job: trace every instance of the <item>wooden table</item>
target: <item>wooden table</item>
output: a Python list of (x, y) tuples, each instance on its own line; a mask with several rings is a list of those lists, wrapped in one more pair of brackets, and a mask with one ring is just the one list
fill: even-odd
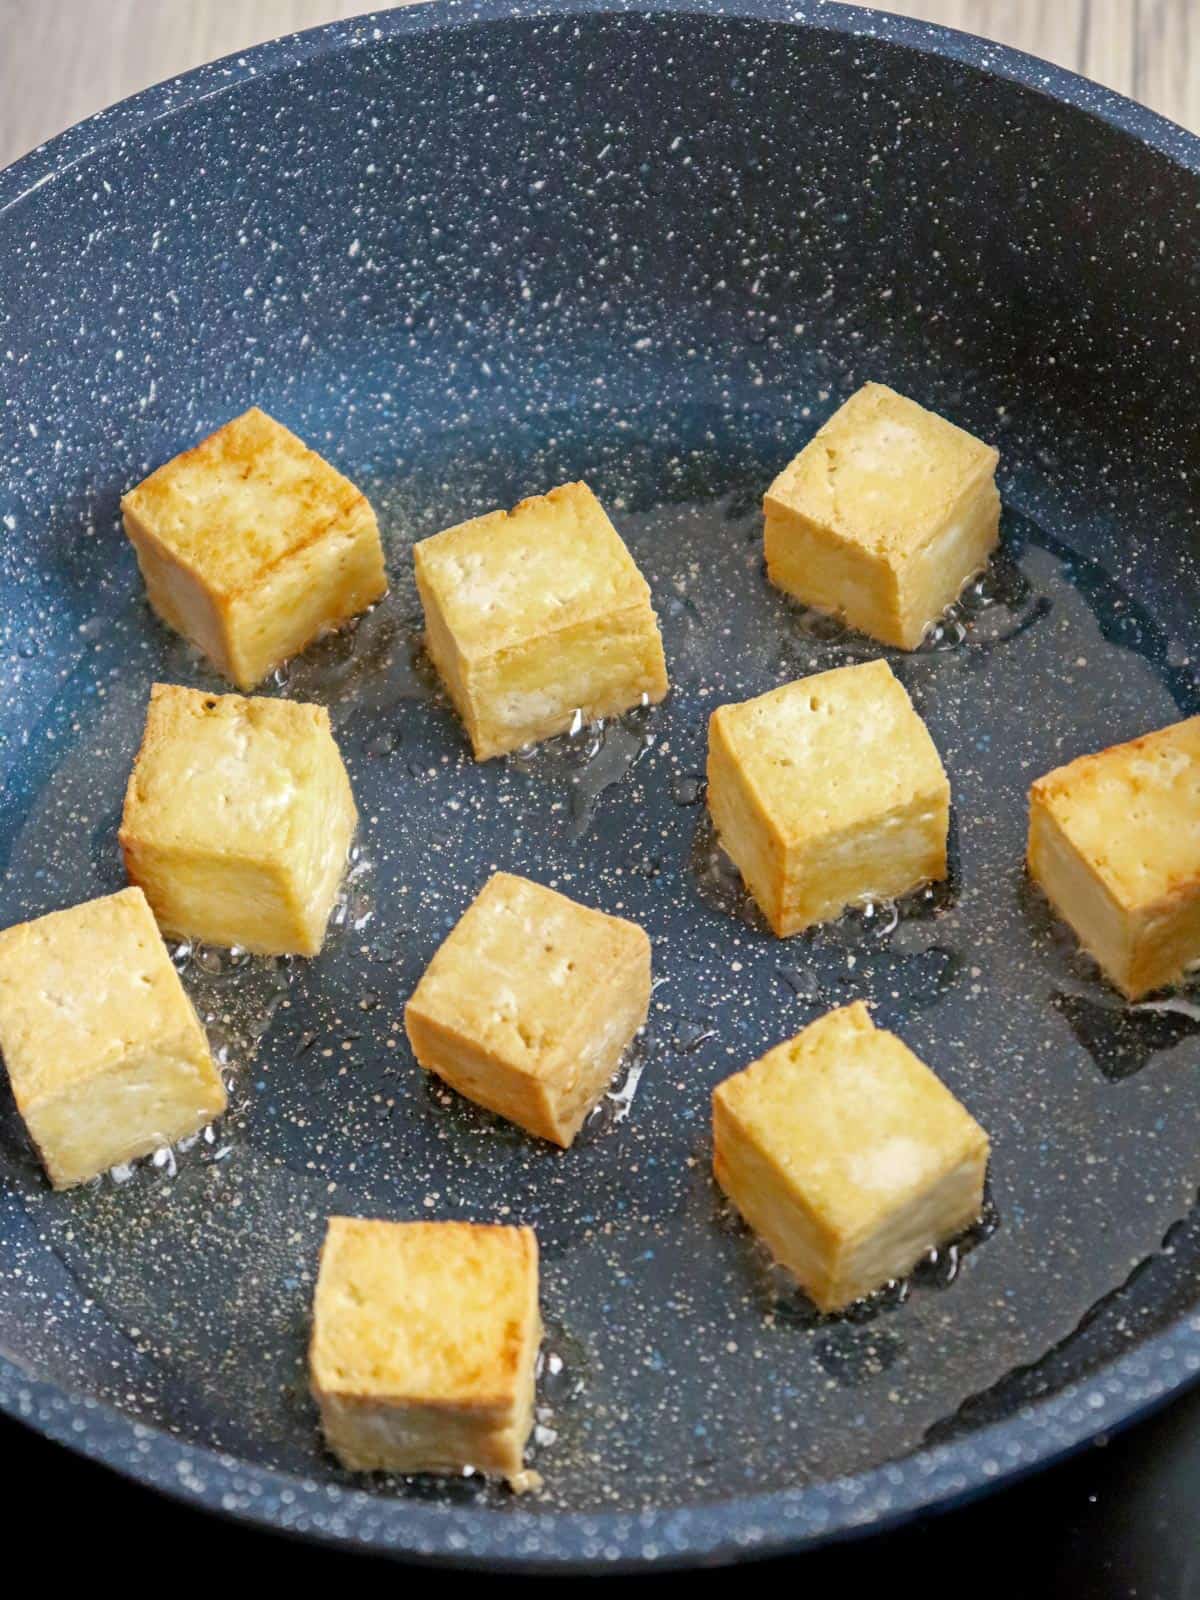
[[(369, 0), (0, 0), (0, 166), (72, 123), (141, 88), (210, 59), (245, 48), (264, 39), (370, 9)], [(957, 27), (1011, 44), (1079, 71), (1150, 105), (1192, 129), (1200, 132), (1200, 0), (897, 0), (893, 0), (888, 9)]]

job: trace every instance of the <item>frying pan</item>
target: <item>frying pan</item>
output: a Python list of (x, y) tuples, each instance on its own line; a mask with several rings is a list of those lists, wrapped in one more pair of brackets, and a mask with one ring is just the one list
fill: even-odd
[[(308, 965), (175, 950), (234, 1088), (231, 1114), (208, 1138), (61, 1196), (48, 1191), (8, 1101), (0, 1115), (0, 1406), (42, 1433), (185, 1500), (311, 1537), (431, 1558), (536, 1568), (730, 1560), (882, 1525), (1027, 1471), (1179, 1390), (1200, 1366), (1200, 1040), (1196, 994), (1123, 1009), (1027, 886), (1021, 865), (1027, 783), (1054, 763), (1200, 710), (1195, 406), (1200, 142), (1142, 109), (1044, 64), (966, 37), (860, 10), (761, 1), (513, 5), (486, 0), (388, 13), (281, 41), (158, 87), (72, 130), (0, 175), (2, 923), (119, 887), (116, 816), (152, 680), (219, 685), (149, 613), (118, 520), (118, 495), (149, 469), (253, 401), (279, 416), (364, 486), (381, 514), (394, 585), (387, 602), (266, 688), (329, 703), (365, 821), (329, 949)], [(870, 376), (887, 381), (1001, 447), (1002, 554), (924, 650), (892, 658), (943, 750), (954, 788), (953, 870), (947, 889), (779, 944), (762, 931), (706, 829), (701, 781), (711, 706), (878, 650), (770, 592), (760, 570), (761, 489), (842, 399)], [(711, 1085), (837, 1002), (858, 994), (927, 1059), (991, 1132), (993, 1161), (986, 1226), (850, 1317), (821, 1319), (776, 1279), (709, 1180)], [(315, 1255), (327, 1213), (523, 1219), (540, 1233), (548, 1330), (535, 1455), (547, 1490), (519, 1501), (477, 1480), (351, 1480), (322, 1453), (302, 1368)], [(423, 661), (407, 547), (440, 526), (582, 475), (606, 502), (655, 591), (675, 687), (663, 707), (477, 768)], [(412, 1064), (399, 1023), (404, 999), (448, 927), (495, 865), (527, 873), (646, 925), (660, 982), (646, 1039), (576, 1150), (553, 1152), (432, 1085)]]

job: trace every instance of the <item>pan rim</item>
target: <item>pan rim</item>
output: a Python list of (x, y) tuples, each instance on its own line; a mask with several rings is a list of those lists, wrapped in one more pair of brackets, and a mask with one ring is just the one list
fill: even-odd
[[(535, 1512), (438, 1506), (375, 1494), (247, 1463), (135, 1420), (108, 1404), (29, 1375), (0, 1353), (0, 1412), (141, 1484), (185, 1503), (303, 1538), (424, 1560), (511, 1570), (615, 1570), (725, 1562), (782, 1553), (891, 1526), (927, 1510), (948, 1508), (1039, 1468), (1144, 1415), (1200, 1377), (1200, 1307), (1195, 1307), (1137, 1346), (1075, 1383), (957, 1439), (862, 1472), (796, 1488), (640, 1513)], [(350, 19), (277, 39), (171, 78), (76, 124), (0, 172), (0, 217), (105, 149), (253, 77), (277, 76), (315, 58), (405, 35), (559, 16), (722, 16), (874, 40), (962, 63), (1093, 116), (1192, 173), (1200, 173), (1200, 138), (1136, 102), (1035, 57), (940, 25), (816, 0), (429, 0), (426, 4)]]

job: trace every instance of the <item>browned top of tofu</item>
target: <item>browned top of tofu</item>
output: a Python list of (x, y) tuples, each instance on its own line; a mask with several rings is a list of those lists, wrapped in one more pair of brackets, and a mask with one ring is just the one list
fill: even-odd
[(251, 408), (193, 447), (171, 459), (123, 497), (122, 506), (173, 557), (191, 570), (210, 592), (229, 598), (255, 586), (274, 565), (343, 526), (375, 518), (367, 500), (358, 488), (284, 426), (258, 408)]
[(1078, 852), (1124, 907), (1147, 905), (1182, 891), (1200, 888), (1200, 719), (1199, 715), (1097, 753), (1082, 756), (1035, 781), (1030, 800), (1046, 809)]
[(766, 500), (810, 519), (871, 552), (895, 559), (913, 555), (939, 531), (960, 501), (995, 471), (999, 452), (947, 420), (879, 383), (867, 383), (843, 404), (768, 489)]
[(585, 483), (571, 483), (521, 502), (511, 512), (499, 510), (452, 527), (414, 545), (414, 562), (423, 597), (436, 603), (460, 651), (468, 658), (486, 656), (526, 641), (638, 605), (650, 605), (650, 591), (629, 552), (594, 494)]
[(331, 1217), (323, 1247), (315, 1299), (309, 1364), (315, 1387), (322, 1392), (476, 1408), (507, 1407), (519, 1395), (522, 1373), (535, 1354), (540, 1335), (537, 1241), (531, 1228), (460, 1222), (397, 1222)]
[(121, 828), (121, 840), (190, 847), (212, 855), (251, 859), (295, 853), (302, 861), (324, 845), (319, 833), (333, 788), (339, 797), (348, 785), (325, 707), (275, 698), (209, 694), (179, 686), (156, 684), (152, 688), (142, 745), (128, 783)]
[(514, 875), (499, 872), (492, 877), (430, 962), (408, 1005), (413, 1012), (488, 1049), (514, 1067), (536, 1077), (553, 1070), (561, 1049), (571, 1042), (584, 1018), (604, 1012), (604, 992), (619, 992), (632, 967), (649, 967), (650, 947), (646, 933), (632, 922), (583, 906), (546, 887)]
[(719, 707), (713, 712), (711, 735), (722, 738), (779, 837), (790, 845), (850, 830), (878, 819), (920, 797), (948, 796), (949, 786), (937, 749), (905, 690), (886, 661), (879, 659), (802, 678), (749, 701)]
[(141, 888), (131, 888), (11, 927), (0, 934), (0, 1042), (16, 1096), (22, 1104), (65, 1090), (145, 1047), (206, 1049), (203, 1032), (177, 975)]
[(879, 1220), (954, 1168), (988, 1150), (985, 1132), (935, 1075), (897, 1036), (876, 1027), (862, 1001), (829, 1013), (717, 1087), (714, 1096), (832, 1233), (847, 1240), (871, 1231)]

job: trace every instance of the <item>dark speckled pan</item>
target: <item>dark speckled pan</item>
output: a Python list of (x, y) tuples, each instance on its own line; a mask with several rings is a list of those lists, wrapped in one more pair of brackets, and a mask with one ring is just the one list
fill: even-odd
[[(0, 1406), (45, 1433), (183, 1498), (295, 1532), (375, 1549), (527, 1567), (729, 1560), (886, 1523), (1026, 1471), (1178, 1390), (1200, 1367), (1200, 1007), (1195, 996), (1124, 1010), (1025, 885), (1021, 863), (1027, 782), (1060, 760), (1200, 710), (1196, 362), (1200, 341), (1200, 143), (1143, 110), (1043, 64), (961, 36), (842, 7), (757, 1), (515, 5), (436, 3), (285, 40), (162, 86), (78, 127), (0, 176), (0, 856), (2, 924), (119, 886), (115, 821), (151, 680), (216, 683), (149, 614), (116, 511), (121, 490), (252, 400), (281, 417), (364, 485), (380, 510), (395, 587), (383, 606), (268, 687), (330, 704), (364, 814), (361, 851), (330, 948), (307, 966), (176, 952), (234, 1084), (232, 1113), (210, 1138), (65, 1196), (47, 1190), (8, 1103), (0, 1107)], [(762, 932), (711, 849), (699, 780), (710, 707), (875, 649), (789, 606), (762, 579), (758, 501), (765, 483), (866, 377), (883, 378), (1001, 447), (1005, 547), (982, 588), (924, 651), (892, 659), (930, 723), (955, 786), (954, 873), (946, 892), (781, 945)], [(872, 1000), (990, 1129), (994, 1148), (988, 1228), (848, 1318), (818, 1319), (777, 1283), (709, 1181), (708, 1095), (714, 1082), (829, 1006), (857, 994)], [(328, 1212), (525, 1219), (542, 1238), (548, 1342), (535, 1456), (547, 1489), (519, 1502), (478, 1482), (351, 1482), (322, 1454), (302, 1370), (315, 1252)], [(415, 536), (577, 475), (601, 494), (655, 589), (675, 688), (663, 707), (525, 759), (475, 766), (421, 659), (407, 549)], [(399, 1024), (404, 998), (444, 932), (494, 865), (529, 873), (645, 924), (662, 981), (638, 1059), (574, 1151), (554, 1153), (434, 1088), (413, 1066)]]

